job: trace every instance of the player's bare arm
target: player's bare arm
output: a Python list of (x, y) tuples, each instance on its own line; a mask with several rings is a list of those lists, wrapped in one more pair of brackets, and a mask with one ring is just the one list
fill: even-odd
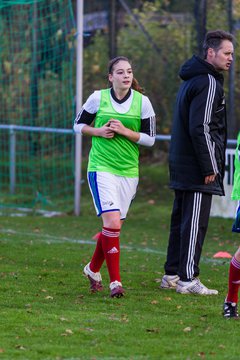
[(109, 123), (106, 123), (105, 125), (99, 128), (95, 128), (88, 125), (85, 125), (82, 129), (82, 134), (90, 136), (97, 136), (107, 138), (113, 138), (114, 136), (114, 131), (109, 127)]

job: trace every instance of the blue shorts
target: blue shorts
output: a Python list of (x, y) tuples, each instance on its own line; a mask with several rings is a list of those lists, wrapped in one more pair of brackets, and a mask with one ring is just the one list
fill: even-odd
[(240, 233), (240, 202), (239, 200), (236, 212), (236, 215), (235, 220), (232, 227), (232, 232), (236, 232)]

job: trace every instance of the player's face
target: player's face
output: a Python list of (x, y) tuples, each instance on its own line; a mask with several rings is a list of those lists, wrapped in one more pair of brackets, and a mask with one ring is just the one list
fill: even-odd
[(225, 71), (229, 70), (230, 67), (233, 60), (233, 56), (234, 50), (233, 43), (228, 40), (223, 40), (220, 49), (217, 51), (212, 50), (214, 49), (209, 49), (207, 61), (210, 63), (214, 66), (217, 71)]
[(109, 74), (109, 81), (112, 83), (114, 91), (128, 91), (132, 84), (133, 78), (133, 74), (131, 66), (128, 61), (120, 60), (118, 63), (114, 64), (112, 72), (112, 74)]

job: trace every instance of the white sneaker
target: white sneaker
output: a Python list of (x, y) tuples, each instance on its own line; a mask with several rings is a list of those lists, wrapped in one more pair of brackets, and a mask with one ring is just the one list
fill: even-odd
[(110, 295), (111, 297), (115, 297), (119, 298), (123, 296), (125, 291), (122, 287), (122, 283), (118, 281), (115, 281), (110, 283), (110, 291), (111, 289)]
[(90, 268), (90, 263), (88, 263), (84, 268), (83, 272), (88, 278), (90, 282), (90, 290), (93, 292), (95, 292), (103, 290), (102, 282), (102, 278), (100, 272), (98, 272), (94, 273)]
[(177, 284), (176, 291), (177, 292), (183, 294), (189, 294), (208, 295), (217, 295), (218, 293), (218, 291), (213, 289), (209, 289), (204, 285), (202, 284), (198, 278), (195, 279), (191, 281), (187, 282), (186, 282), (179, 280)]
[(179, 280), (180, 279), (178, 275), (164, 275), (162, 279), (160, 287), (164, 289), (176, 289), (177, 285), (177, 283)]

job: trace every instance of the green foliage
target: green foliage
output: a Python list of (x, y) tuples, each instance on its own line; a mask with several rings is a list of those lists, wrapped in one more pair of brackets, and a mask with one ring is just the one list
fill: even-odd
[(171, 12), (182, 13), (184, 8), (184, 12), (192, 12), (193, 7), (194, 3), (195, 0), (180, 0), (182, 1), (174, 0), (155, 0), (155, 3), (163, 7), (166, 11)]
[[(194, 54), (197, 48), (196, 43), (197, 39), (195, 17), (195, 1), (182, 1), (156, 0), (154, 1), (138, 1), (128, 2), (132, 12), (133, 16), (125, 12), (122, 7), (118, 7), (121, 15), (118, 21), (117, 44), (117, 54), (128, 56), (132, 61), (136, 78), (145, 89), (153, 104), (158, 120), (157, 131), (161, 133), (169, 133), (171, 128), (173, 109), (176, 95), (180, 82), (178, 75), (179, 69), (183, 62)], [(100, 73), (102, 69), (105, 77), (108, 58), (108, 47), (106, 33), (99, 33), (93, 39), (90, 49), (85, 48), (86, 58), (84, 66), (85, 78), (89, 80), (84, 86), (84, 93), (86, 97), (99, 85), (106, 85)], [(209, 30), (220, 28), (229, 31), (228, 8), (228, 0), (218, 0), (207, 2), (206, 27)], [(234, 1), (233, 6), (233, 20), (237, 21), (239, 17), (240, 7), (239, 1)], [(92, 57), (96, 48), (97, 60), (100, 64), (95, 63), (93, 69), (89, 63), (95, 62)], [(239, 92), (239, 83), (236, 76), (235, 84), (236, 98)], [(226, 74), (225, 86), (226, 94), (228, 96), (228, 75)], [(235, 110), (237, 119), (239, 117), (239, 111), (236, 105)], [(236, 70), (234, 74), (238, 74), (238, 62), (236, 62)], [(237, 30), (236, 34), (237, 40), (239, 35)], [(85, 89), (91, 90), (87, 93)]]
[(143, 85), (146, 90), (147, 95), (150, 97), (159, 120), (158, 125), (158, 132), (169, 133), (171, 124), (173, 106), (176, 94), (179, 84), (178, 72), (181, 64), (187, 57), (191, 56), (191, 44), (192, 22), (185, 22), (183, 31), (181, 21), (188, 19), (183, 16), (180, 20), (172, 15), (165, 13), (162, 8), (162, 4), (157, 4), (145, 2), (142, 11), (136, 10), (135, 15), (144, 27), (146, 33), (151, 37), (152, 41), (158, 49), (154, 51), (151, 42), (147, 41), (144, 35), (130, 17), (129, 18), (125, 27), (120, 30), (118, 37), (118, 52), (125, 54), (133, 61), (136, 76)]
[(94, 41), (84, 50), (84, 62), (83, 85), (83, 96), (84, 100), (94, 91), (102, 88), (106, 88), (108, 85), (108, 76), (107, 72), (108, 72), (107, 66), (109, 57), (108, 52), (109, 52), (108, 45), (108, 38), (107, 34), (98, 31), (94, 37)]
[[(192, 44), (194, 40), (192, 37), (192, 32), (193, 20), (188, 16), (182, 15), (182, 17), (178, 18), (166, 13), (164, 9), (165, 2), (147, 2), (143, 3), (141, 9), (134, 9), (134, 15), (143, 26), (145, 34), (140, 30), (137, 24), (133, 20), (131, 16), (126, 15), (124, 19), (124, 26), (120, 27), (117, 38), (117, 50), (119, 55), (125, 55), (133, 62), (134, 74), (146, 91), (152, 102), (158, 118), (158, 132), (169, 133), (171, 124), (173, 106), (176, 94), (179, 84), (178, 73), (180, 66), (185, 59), (191, 55)], [(108, 45), (106, 35), (99, 32), (94, 38), (93, 42), (90, 46), (85, 48), (84, 55), (84, 97), (89, 95), (93, 90), (106, 85), (106, 65), (108, 61)], [(148, 40), (150, 36), (151, 41)]]
[[(8, 6), (0, 7), (0, 34), (2, 39), (0, 49), (0, 83), (0, 124), (60, 128), (72, 128), (75, 111), (74, 101), (75, 83), (73, 79), (74, 53), (74, 36), (75, 32), (71, 10), (71, 2), (67, 0), (59, 0), (53, 1), (44, 0), (40, 1), (15, 1), (8, 2)], [(9, 167), (14, 164), (10, 163), (9, 150), (11, 145), (9, 131), (1, 131), (0, 185), (1, 191), (4, 191), (3, 202), (6, 206), (9, 201), (15, 201), (15, 205), (36, 206), (54, 204), (55, 194), (68, 194), (73, 197), (73, 161), (72, 153), (74, 142), (72, 136), (26, 132), (16, 132), (16, 160), (15, 164), (16, 174), (15, 196), (9, 196)], [(52, 201), (46, 201), (50, 197)]]
[[(2, 39), (0, 51), (1, 72), (0, 77), (1, 84), (0, 95), (1, 102), (0, 117), (5, 124), (27, 125), (57, 127), (69, 127), (73, 118), (73, 96), (74, 82), (72, 77), (73, 63), (73, 39), (72, 28), (69, 28), (71, 21), (71, 9), (68, 2), (64, 0), (57, 0), (51, 5), (47, 0), (35, 2), (13, 2), (7, 7), (0, 10), (1, 23), (0, 34)], [(44, 15), (48, 12), (48, 18)]]
[(229, 31), (229, 27), (228, 18), (226, 15), (228, 15), (227, 12), (228, 2), (225, 0), (222, 1), (214, 0), (208, 4), (207, 11), (207, 30), (224, 29), (222, 30)]

